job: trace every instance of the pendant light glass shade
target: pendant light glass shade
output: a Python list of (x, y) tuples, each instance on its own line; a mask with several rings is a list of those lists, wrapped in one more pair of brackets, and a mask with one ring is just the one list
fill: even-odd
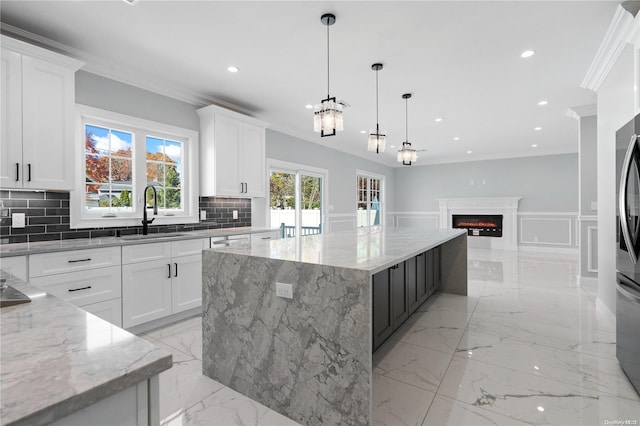
[(321, 136), (326, 136), (335, 135), (335, 131), (343, 131), (343, 118), (342, 105), (336, 102), (334, 98), (327, 98), (314, 107), (314, 131), (321, 133)]
[(404, 143), (403, 141), (402, 149), (398, 151), (397, 161), (402, 163), (404, 165), (410, 165), (417, 161), (417, 151), (411, 148), (411, 143), (408, 142), (408, 99), (412, 97), (410, 93), (402, 94), (402, 98), (405, 99), (406, 128), (406, 135)]
[(385, 151), (386, 147), (386, 131), (380, 131), (379, 127), (378, 110), (378, 71), (382, 69), (383, 65), (380, 63), (374, 63), (370, 68), (376, 72), (376, 129), (371, 131), (368, 138), (368, 151), (373, 152), (380, 153)]
[(407, 142), (403, 142), (403, 146), (401, 150), (398, 151), (397, 161), (403, 163), (403, 165), (411, 165), (412, 163), (417, 161), (417, 153), (415, 149), (411, 149), (411, 143)]
[(329, 63), (329, 27), (335, 23), (336, 19), (335, 15), (331, 14), (325, 14), (321, 16), (321, 21), (327, 28), (327, 98), (322, 100), (320, 104), (315, 105), (314, 110), (314, 131), (320, 133), (322, 137), (335, 135), (337, 131), (344, 131), (342, 111), (343, 107), (340, 103), (336, 102), (336, 98), (330, 96), (329, 74), (330, 70)]

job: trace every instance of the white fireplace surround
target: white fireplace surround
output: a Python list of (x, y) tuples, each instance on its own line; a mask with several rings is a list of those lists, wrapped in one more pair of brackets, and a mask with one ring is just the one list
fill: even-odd
[(471, 247), (479, 247), (512, 250), (518, 250), (517, 237), (517, 217), (519, 200), (523, 197), (482, 197), (480, 198), (441, 198), (437, 199), (439, 205), (440, 221), (439, 221), (441, 228), (452, 229), (452, 215), (457, 214), (476, 214), (499, 215), (503, 215), (503, 222), (502, 237), (470, 237), (467, 244)]

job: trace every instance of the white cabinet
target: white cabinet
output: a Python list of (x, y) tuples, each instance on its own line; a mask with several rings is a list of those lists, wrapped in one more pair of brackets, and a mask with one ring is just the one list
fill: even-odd
[(75, 141), (73, 128), (75, 96), (75, 73), (84, 63), (2, 35), (1, 61), (2, 65), (1, 88), (0, 186), (4, 188), (22, 188), (60, 190), (72, 190), (74, 186), (74, 149)]
[(47, 253), (29, 255), (29, 281), (46, 292), (60, 299), (71, 303), (108, 321), (117, 326), (122, 326), (121, 303), (122, 288), (121, 279), (120, 247), (106, 247), (92, 249)]
[(202, 305), (202, 250), (209, 248), (209, 239), (196, 239), (170, 242), (145, 244), (126, 246), (122, 247), (122, 257), (123, 327), (128, 328), (155, 320)]
[(272, 230), (274, 231), (270, 231), (262, 233), (257, 233), (251, 234), (251, 242), (254, 243), (259, 241), (274, 240), (280, 239), (280, 231), (278, 230)]
[(252, 118), (212, 105), (198, 110), (201, 125), (200, 142), (200, 195), (207, 196), (258, 197), (265, 197), (266, 174), (265, 139), (265, 132), (266, 124)]

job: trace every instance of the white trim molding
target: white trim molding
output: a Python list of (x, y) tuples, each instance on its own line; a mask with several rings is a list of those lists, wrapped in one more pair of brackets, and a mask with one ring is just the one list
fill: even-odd
[(567, 111), (566, 115), (570, 118), (577, 120), (581, 120), (579, 119), (583, 118), (597, 115), (597, 104), (593, 103), (594, 104), (589, 104), (585, 105), (570, 107)]
[[(597, 264), (597, 234), (598, 226), (587, 226), (587, 268), (588, 272), (598, 273)], [(594, 263), (596, 264), (594, 267)]]
[(639, 23), (640, 14), (634, 19), (633, 15), (623, 7), (619, 5), (608, 29), (595, 57), (590, 66), (580, 86), (597, 92), (600, 86), (622, 53), (627, 44), (636, 41)]

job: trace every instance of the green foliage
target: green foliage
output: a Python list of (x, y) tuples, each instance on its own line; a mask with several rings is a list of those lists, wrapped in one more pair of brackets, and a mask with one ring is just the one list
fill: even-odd
[(131, 193), (127, 190), (121, 190), (119, 197), (115, 198), (107, 199), (100, 200), (99, 205), (101, 207), (110, 207), (110, 200), (112, 207), (132, 207), (132, 200)]

